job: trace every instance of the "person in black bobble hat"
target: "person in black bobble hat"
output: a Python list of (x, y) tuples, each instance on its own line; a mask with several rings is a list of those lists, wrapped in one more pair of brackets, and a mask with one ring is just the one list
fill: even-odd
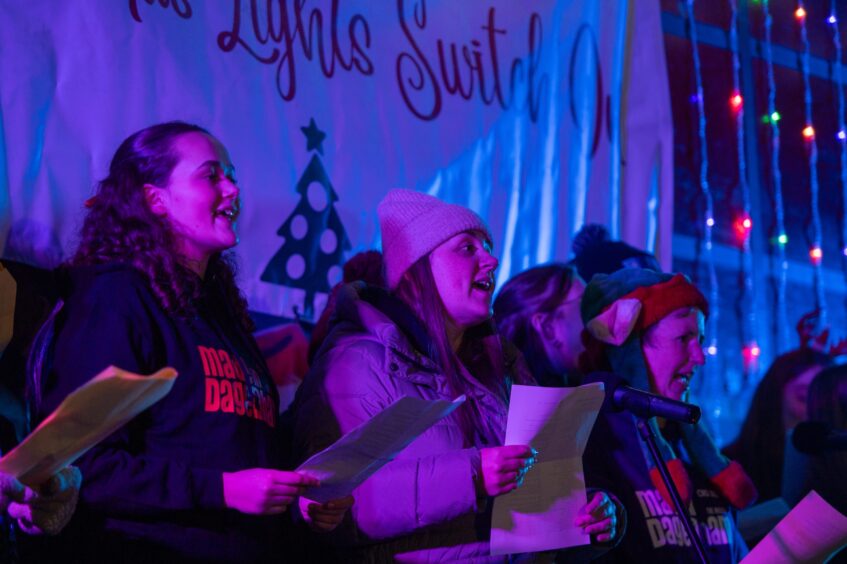
[(574, 237), (572, 244), (574, 256), (571, 263), (577, 270), (579, 275), (586, 283), (590, 282), (593, 276), (599, 273), (610, 274), (623, 268), (641, 268), (661, 272), (662, 270), (655, 256), (645, 251), (636, 248), (622, 241), (611, 240), (609, 232), (605, 226), (598, 224), (585, 224)]

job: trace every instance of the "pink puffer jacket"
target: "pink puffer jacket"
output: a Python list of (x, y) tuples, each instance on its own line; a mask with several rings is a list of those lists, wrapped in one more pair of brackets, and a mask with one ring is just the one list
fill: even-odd
[[(351, 512), (353, 525), (346, 530), (346, 540), (364, 561), (436, 562), (441, 561), (503, 562), (505, 558), (489, 556), (490, 516), (487, 499), (477, 499), (474, 482), (480, 467), (480, 448), (495, 444), (478, 444), (466, 449), (458, 424), (449, 417), (428, 430), (354, 492), (355, 502)], [(445, 377), (434, 363), (415, 349), (404, 331), (379, 309), (359, 298), (355, 286), (347, 286), (339, 295), (336, 320), (298, 394), (294, 408), (294, 444), (296, 459), (303, 460), (331, 443), (402, 396), (452, 400)], [(498, 444), (502, 444), (507, 408), (506, 403), (479, 384), (473, 392)]]

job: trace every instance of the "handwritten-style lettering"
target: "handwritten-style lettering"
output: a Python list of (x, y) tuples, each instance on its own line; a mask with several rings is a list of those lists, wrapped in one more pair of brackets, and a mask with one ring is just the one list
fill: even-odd
[[(525, 57), (515, 57), (512, 61), (509, 75), (508, 92), (504, 92), (497, 40), (508, 32), (496, 25), (496, 9), (489, 7), (487, 20), (481, 26), (485, 39), (472, 38), (468, 43), (448, 42), (440, 38), (435, 40), (435, 53), (428, 53), (415, 31), (425, 31), (427, 27), (425, 0), (418, 0), (414, 8), (414, 22), (408, 21), (406, 0), (397, 0), (399, 23), (409, 47), (398, 54), (396, 61), (396, 77), (401, 96), (408, 109), (421, 120), (429, 121), (438, 117), (442, 111), (443, 95), (457, 96), (465, 100), (477, 98), (485, 105), (497, 104), (504, 110), (525, 102), (532, 122), (536, 121), (540, 111), (541, 103), (549, 82), (547, 75), (539, 70), (543, 34), (541, 19), (537, 13), (530, 14), (528, 30), (528, 50)], [(519, 94), (523, 96), (521, 100), (516, 100)]]
[(276, 84), (279, 95), (287, 102), (295, 98), (297, 91), (296, 55), (300, 54), (308, 61), (318, 60), (322, 74), (330, 79), (339, 67), (346, 71), (355, 71), (366, 76), (373, 74), (373, 64), (367, 53), (371, 43), (371, 35), (369, 25), (363, 16), (355, 13), (346, 24), (346, 35), (339, 31), (339, 0), (332, 1), (329, 17), (319, 8), (306, 8), (306, 0), (249, 0), (250, 22), (242, 22), (242, 0), (233, 0), (233, 19), (229, 30), (220, 32), (217, 38), (217, 44), (222, 51), (229, 52), (239, 46), (261, 64), (276, 65)]
[[(193, 13), (189, 0), (143, 0), (146, 4), (151, 5), (158, 3), (160, 7), (165, 8), (172, 7), (176, 14), (183, 19), (190, 19)], [(141, 23), (142, 21), (138, 7), (138, 0), (129, 0), (129, 5), (130, 13), (134, 20)]]

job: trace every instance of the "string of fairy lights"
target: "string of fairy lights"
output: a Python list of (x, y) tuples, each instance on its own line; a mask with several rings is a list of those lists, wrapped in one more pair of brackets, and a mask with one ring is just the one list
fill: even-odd
[(698, 49), (696, 22), (694, 16), (694, 0), (686, 0), (686, 15), (689, 26), (694, 68), (695, 86), (695, 93), (692, 98), (697, 108), (700, 157), (699, 184), (705, 202), (704, 225), (704, 247), (705, 261), (709, 283), (709, 294), (710, 314), (707, 322), (706, 331), (707, 354), (714, 356), (718, 354), (718, 323), (720, 315), (720, 296), (714, 256), (713, 231), (715, 224), (713, 199), (708, 180), (709, 163), (707, 151), (706, 128), (706, 117), (704, 109), (704, 97), (702, 81), (701, 64)]
[[(836, 12), (836, 0), (831, 0), (830, 11), (827, 21), (831, 30), (836, 59), (834, 67), (834, 79), (836, 88), (838, 105), (838, 131), (837, 136), (840, 147), (840, 174), (843, 202), (847, 202), (847, 126), (845, 126), (845, 98), (843, 90), (843, 83), (841, 63), (841, 49), (840, 34)], [(842, 220), (842, 254), (847, 258), (847, 205), (845, 205)]]
[(827, 311), (824, 292), (822, 270), (821, 266), (823, 255), (821, 243), (822, 239), (822, 231), (819, 206), (818, 155), (817, 143), (812, 114), (812, 96), (810, 82), (810, 46), (806, 24), (807, 13), (803, 1), (799, 0), (794, 15), (799, 25), (803, 47), (802, 68), (804, 91), (805, 117), (805, 126), (802, 132), (808, 146), (811, 203), (810, 208), (812, 219), (812, 246), (810, 250), (810, 257), (814, 270), (814, 282), (817, 305), (819, 312), (819, 323), (821, 327), (827, 327)]
[(776, 226), (777, 282), (776, 292), (777, 296), (777, 350), (781, 352), (788, 350), (790, 346), (790, 331), (788, 319), (786, 294), (787, 284), (788, 264), (785, 248), (788, 242), (785, 224), (785, 216), (782, 186), (782, 177), (779, 165), (780, 143), (780, 133), (779, 122), (781, 117), (776, 108), (776, 90), (773, 63), (772, 40), (772, 18), (770, 13), (768, 0), (764, 0), (762, 7), (765, 18), (765, 57), (767, 73), (768, 97), (768, 108), (763, 120), (770, 125), (771, 139), (771, 146), (770, 157), (774, 197)]
[[(755, 293), (751, 240), (753, 226), (750, 188), (747, 178), (747, 164), (744, 141), (744, 101), (740, 85), (740, 62), (738, 42), (738, 0), (729, 0), (731, 11), (729, 38), (732, 60), (733, 89), (729, 99), (729, 106), (734, 114), (738, 148), (738, 182), (742, 204), (733, 221), (733, 228), (739, 242), (742, 255), (743, 294), (741, 301), (744, 367), (748, 369), (761, 353), (756, 334)], [(764, 18), (764, 56), (767, 75), (767, 112), (761, 120), (769, 125), (770, 135), (769, 163), (773, 187), (775, 222), (775, 236), (771, 241), (774, 245), (776, 257), (776, 298), (777, 352), (784, 352), (791, 347), (791, 326), (788, 320), (786, 291), (789, 265), (786, 252), (788, 238), (785, 221), (785, 206), (780, 165), (781, 117), (776, 104), (776, 83), (774, 75), (772, 32), (773, 21), (768, 0), (760, 0)], [(820, 187), (818, 171), (818, 147), (812, 113), (813, 101), (810, 79), (810, 45), (806, 24), (808, 15), (803, 0), (798, 0), (793, 14), (802, 40), (801, 72), (803, 79), (804, 119), (802, 130), (793, 134), (800, 134), (806, 143), (809, 175), (811, 242), (808, 256), (814, 272), (815, 305), (819, 312), (818, 323), (821, 328), (828, 325), (823, 273), (822, 226), (820, 211)], [(708, 289), (711, 313), (706, 332), (707, 354), (718, 354), (718, 309), (720, 293), (716, 271), (713, 237), (716, 225), (713, 194), (708, 181), (709, 171), (701, 62), (698, 50), (697, 30), (694, 15), (694, 0), (686, 0), (684, 7), (690, 35), (695, 83), (695, 93), (690, 99), (696, 104), (700, 158), (699, 185), (705, 204), (702, 254), (708, 278)], [(847, 130), (841, 61), (841, 48), (835, 0), (831, 0), (826, 20), (830, 29), (836, 57), (833, 77), (837, 94), (838, 126), (837, 137), (840, 147), (840, 178), (843, 201), (847, 203)], [(847, 261), (847, 205), (845, 205), (842, 227), (843, 255)]]
[(747, 179), (747, 169), (744, 140), (744, 101), (741, 94), (740, 77), (741, 68), (738, 49), (738, 13), (736, 0), (730, 0), (731, 13), (730, 30), (730, 42), (733, 72), (733, 88), (730, 100), (730, 106), (735, 114), (737, 142), (738, 181), (742, 197), (742, 211), (735, 219), (733, 226), (741, 242), (742, 262), (743, 293), (740, 302), (742, 310), (742, 330), (745, 356), (748, 368), (756, 368), (753, 361), (761, 354), (756, 337), (756, 320), (754, 296), (753, 263), (750, 242), (750, 236), (753, 224), (751, 213), (751, 201), (749, 185)]

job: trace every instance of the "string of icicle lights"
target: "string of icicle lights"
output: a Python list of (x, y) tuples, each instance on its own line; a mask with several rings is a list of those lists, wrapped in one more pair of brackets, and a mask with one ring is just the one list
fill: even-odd
[(701, 65), (698, 49), (696, 22), (694, 18), (694, 0), (686, 0), (686, 16), (689, 24), (695, 79), (695, 93), (693, 97), (697, 107), (698, 115), (698, 131), (700, 155), (699, 184), (705, 202), (704, 225), (704, 247), (705, 261), (709, 282), (708, 288), (710, 311), (706, 329), (707, 354), (713, 356), (718, 355), (719, 288), (714, 260), (713, 241), (713, 231), (715, 224), (713, 198), (708, 181), (709, 162), (707, 152), (706, 129), (706, 118), (704, 110), (704, 97), (701, 72)]
[(810, 84), (810, 46), (806, 26), (806, 19), (807, 13), (802, 0), (797, 5), (795, 12), (795, 18), (799, 24), (803, 47), (802, 68), (804, 87), (805, 117), (805, 126), (802, 133), (808, 145), (813, 243), (809, 252), (814, 271), (814, 280), (816, 300), (816, 306), (819, 311), (819, 327), (828, 327), (827, 314), (821, 263), (823, 256), (821, 244), (822, 238), (822, 231), (819, 206), (819, 187), (817, 166), (818, 162), (818, 152), (812, 116), (812, 98)]
[(731, 13), (730, 30), (730, 44), (732, 57), (733, 87), (729, 102), (731, 108), (735, 115), (737, 140), (738, 182), (742, 197), (742, 213), (735, 218), (733, 227), (741, 244), (742, 258), (743, 293), (740, 301), (742, 310), (742, 332), (744, 344), (745, 373), (755, 371), (756, 365), (755, 360), (761, 355), (756, 336), (756, 323), (752, 257), (750, 245), (751, 233), (753, 226), (751, 211), (750, 189), (747, 180), (747, 166), (745, 153), (744, 116), (744, 100), (741, 93), (740, 80), (740, 67), (737, 31), (738, 19), (737, 0), (730, 0)]
[[(834, 75), (838, 104), (838, 137), (840, 148), (840, 167), (843, 202), (847, 203), (847, 126), (845, 126), (845, 99), (843, 90), (842, 65), (840, 34), (836, 12), (836, 0), (831, 0), (830, 13), (827, 20), (831, 27), (836, 58), (834, 66)], [(845, 205), (842, 221), (842, 241), (843, 247), (842, 252), (847, 258), (847, 205)]]
[(785, 219), (781, 169), (779, 165), (780, 143), (780, 131), (779, 122), (781, 117), (776, 108), (776, 90), (774, 74), (771, 36), (772, 18), (769, 9), (769, 0), (764, 0), (762, 5), (765, 18), (765, 54), (767, 74), (768, 94), (768, 108), (765, 120), (770, 125), (771, 135), (771, 171), (774, 195), (776, 227), (777, 278), (777, 352), (782, 353), (788, 351), (791, 345), (791, 334), (788, 319), (786, 295), (788, 264), (786, 253), (786, 247), (788, 240), (785, 225)]

